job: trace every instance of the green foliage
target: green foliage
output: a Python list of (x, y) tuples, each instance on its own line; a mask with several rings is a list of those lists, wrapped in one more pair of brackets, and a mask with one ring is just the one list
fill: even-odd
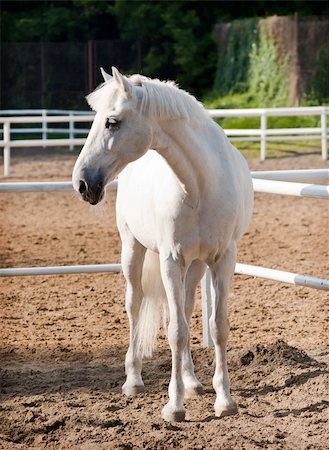
[(329, 84), (328, 79), (329, 57), (329, 44), (324, 44), (317, 52), (316, 57), (314, 74), (311, 81), (310, 91), (309, 95), (309, 99), (315, 103), (319, 103), (323, 102), (325, 103), (329, 102)]
[[(177, 69), (177, 75), (182, 86), (191, 86), (194, 90), (198, 87), (201, 89), (208, 88), (209, 78), (209, 74), (213, 74), (216, 60), (216, 48), (211, 35), (211, 29), (206, 30), (205, 23), (201, 21), (197, 10), (190, 10), (181, 16), (179, 11), (168, 9), (164, 16), (166, 20), (166, 30), (168, 37), (171, 36), (173, 43), (174, 64)], [(176, 8), (178, 3), (173, 2)]]
[(241, 93), (232, 93), (228, 95), (224, 96), (220, 95), (216, 91), (212, 91), (206, 95), (203, 99), (204, 104), (211, 109), (230, 109), (243, 108), (254, 107), (255, 101), (253, 97), (249, 92)]
[(145, 1), (132, 2), (124, 1), (116, 1), (111, 10), (117, 19), (121, 35), (126, 41), (140, 45), (142, 56), (142, 70), (147, 76), (177, 80), (184, 88), (196, 93), (208, 89), (212, 81), (216, 60), (216, 46), (212, 36), (212, 29), (217, 15), (212, 13), (219, 7), (213, 3), (207, 3), (207, 8), (199, 2), (186, 0), (173, 2)]
[[(7, 42), (63, 42), (86, 41), (89, 39), (95, 39), (106, 28), (108, 35), (112, 35), (113, 29), (116, 31), (115, 21), (109, 13), (108, 15), (109, 3), (105, 0), (83, 0), (61, 1), (50, 0), (46, 1), (23, 2), (23, 7), (13, 11), (2, 11), (1, 16), (1, 24), (3, 40)], [(18, 6), (20, 2), (12, 1), (11, 3)]]
[(226, 49), (219, 52), (214, 90), (217, 96), (225, 96), (219, 100), (221, 107), (265, 107), (288, 106), (288, 70), (289, 54), (283, 61), (279, 61), (274, 41), (268, 37), (265, 29), (257, 27), (257, 19), (249, 19), (247, 20), (237, 20), (232, 23), (228, 32), (228, 40)]
[(32, 10), (29, 15), (25, 14), (10, 15), (5, 12), (2, 18), (2, 22), (5, 36), (8, 41), (31, 41), (38, 40), (41, 36), (43, 41), (47, 41), (51, 37), (54, 41), (58, 35), (61, 35), (64, 27), (72, 28), (72, 18), (74, 21), (74, 15), (67, 8), (50, 6), (49, 8), (44, 8), (41, 10)]
[(256, 106), (271, 107), (288, 106), (288, 69), (289, 55), (287, 55), (283, 61), (279, 62), (274, 42), (263, 31), (260, 34), (258, 45), (254, 43), (252, 49), (250, 56), (250, 61), (248, 82), (250, 92), (254, 97), (256, 102)]
[(214, 87), (217, 92), (223, 95), (233, 92), (240, 92), (247, 89), (248, 73), (250, 61), (250, 54), (253, 44), (258, 41), (257, 19), (253, 18), (251, 19), (235, 20), (230, 24), (227, 47), (219, 51)]
[(289, 116), (284, 116), (282, 117), (269, 117), (267, 123), (269, 129), (282, 128), (302, 128), (321, 127), (321, 120), (320, 116), (295, 116), (297, 117)]
[[(139, 63), (132, 62), (130, 72), (140, 71), (149, 76), (164, 79), (176, 79), (184, 89), (189, 90), (199, 98), (214, 85), (216, 93), (226, 97), (227, 107), (241, 106), (236, 103), (237, 98), (229, 99), (227, 94), (242, 95), (242, 102), (251, 106), (264, 105), (264, 101), (272, 106), (284, 104), (286, 89), (284, 79), (285, 61), (281, 62), (284, 67), (279, 68), (274, 59), (274, 43), (266, 40), (257, 33), (257, 18), (275, 14), (282, 15), (292, 14), (297, 11), (301, 15), (328, 15), (329, 2), (313, 2), (300, 0), (295, 2), (265, 1), (235, 2), (183, 0), (168, 1), (150, 0), (49, 0), (36, 1), (22, 0), (3, 0), (0, 19), (2, 42), (85, 42), (89, 40), (125, 40), (138, 54)], [(325, 79), (328, 50), (319, 51), (316, 73), (312, 81), (311, 96), (314, 102), (323, 97), (323, 91), (328, 98), (328, 85)], [(227, 49), (217, 57), (216, 45), (212, 35), (215, 23), (231, 23)], [(13, 72), (17, 73), (16, 66), (21, 67), (12, 56)], [(25, 67), (34, 65), (30, 61), (26, 61)], [(3, 60), (3, 66), (7, 66), (9, 62)], [(266, 56), (270, 56), (270, 61), (266, 61)], [(28, 67), (28, 71), (33, 71), (33, 67)], [(21, 104), (18, 97), (16, 103)]]

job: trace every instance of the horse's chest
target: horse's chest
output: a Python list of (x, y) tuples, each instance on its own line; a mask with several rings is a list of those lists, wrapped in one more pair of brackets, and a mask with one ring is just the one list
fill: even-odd
[(136, 239), (146, 247), (156, 250), (167, 242), (169, 246), (176, 241), (182, 242), (187, 233), (197, 236), (198, 232), (197, 221), (193, 214), (182, 214), (175, 201), (169, 202), (161, 201), (158, 199), (135, 198), (135, 201), (122, 204), (118, 208), (121, 212), (125, 222)]
[(161, 248), (179, 248), (198, 257), (199, 254), (205, 254), (218, 246), (218, 242), (222, 240), (221, 231), (221, 221), (219, 211), (212, 203), (212, 198), (208, 199), (204, 193), (197, 206), (191, 208), (186, 195), (174, 174), (162, 160), (151, 155), (143, 161), (138, 161), (130, 165), (119, 177), (119, 186), (117, 200), (117, 212), (120, 222), (126, 224), (133, 235), (141, 244), (150, 249), (157, 251)]

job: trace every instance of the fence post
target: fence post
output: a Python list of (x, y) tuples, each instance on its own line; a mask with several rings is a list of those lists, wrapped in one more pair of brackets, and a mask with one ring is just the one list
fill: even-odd
[(210, 334), (209, 323), (209, 319), (211, 315), (211, 273), (208, 267), (201, 281), (201, 286), (202, 308), (202, 313), (203, 335), (203, 347), (205, 348), (213, 346), (213, 342)]
[[(69, 114), (70, 119), (69, 122), (69, 137), (70, 139), (74, 139), (75, 138), (74, 127), (75, 124), (73, 120), (73, 114), (71, 111)], [(74, 145), (72, 144), (70, 144), (70, 147), (69, 147), (71, 151), (74, 150)]]
[(10, 155), (11, 157), (10, 150), (10, 123), (11, 122), (7, 121), (3, 123), (3, 128), (4, 148), (4, 176), (6, 177), (10, 176)]
[[(46, 109), (42, 109), (42, 140), (45, 141), (47, 140), (47, 111)], [(43, 148), (46, 148), (46, 145), (44, 145)]]
[(266, 151), (267, 153), (266, 144), (266, 137), (267, 125), (267, 121), (266, 110), (263, 110), (261, 114), (260, 121), (261, 131), (260, 142), (261, 140), (260, 158), (263, 162), (266, 158)]
[(323, 160), (327, 160), (328, 156), (328, 152), (327, 133), (327, 123), (326, 108), (323, 108), (323, 110), (321, 114), (321, 142), (322, 154), (322, 158)]

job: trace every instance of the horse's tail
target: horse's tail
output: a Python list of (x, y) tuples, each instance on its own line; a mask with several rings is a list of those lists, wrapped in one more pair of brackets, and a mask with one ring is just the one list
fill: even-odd
[(161, 276), (160, 269), (159, 255), (147, 249), (145, 256), (142, 275), (142, 285), (144, 297), (140, 309), (136, 339), (137, 337), (137, 348), (141, 357), (151, 357), (154, 349), (156, 339), (160, 328), (163, 311), (165, 314), (166, 296)]

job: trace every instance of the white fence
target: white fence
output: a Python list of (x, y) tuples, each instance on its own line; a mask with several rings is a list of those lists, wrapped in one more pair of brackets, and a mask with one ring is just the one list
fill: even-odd
[[(329, 107), (321, 107), (283, 108), (229, 109), (217, 109), (209, 110), (210, 116), (214, 118), (239, 117), (260, 117), (260, 129), (228, 129), (224, 131), (232, 141), (260, 141), (260, 159), (265, 160), (267, 153), (267, 145), (268, 141), (305, 140), (320, 140), (322, 159), (328, 159), (328, 135), (327, 118)], [(85, 111), (37, 110), (24, 110), (20, 111), (8, 110), (1, 112), (0, 122), (2, 129), (3, 138), (0, 142), (0, 147), (4, 148), (4, 176), (10, 176), (10, 157), (12, 148), (23, 147), (69, 146), (72, 150), (74, 146), (83, 146), (86, 136), (77, 138), (76, 135), (87, 135), (88, 129), (75, 127), (75, 123), (90, 123), (94, 117), (94, 113)], [(279, 116), (321, 116), (321, 127), (272, 129), (268, 127), (268, 118)], [(14, 139), (14, 134), (40, 134), (40, 139)], [(66, 134), (67, 138), (55, 139), (49, 139), (49, 134)], [(66, 124), (61, 128), (56, 127), (52, 128), (47, 125), (54, 124)], [(39, 127), (20, 127), (20, 125), (39, 124)]]
[[(21, 147), (42, 147), (55, 146), (53, 147), (68, 146), (72, 147), (75, 145), (82, 146), (87, 138), (72, 138), (72, 137), (57, 139), (48, 139), (48, 132), (64, 133), (64, 129), (71, 136), (80, 131), (74, 128), (74, 124), (80, 122), (84, 123), (93, 121), (94, 115), (85, 113), (87, 115), (79, 115), (51, 116), (10, 117), (0, 117), (0, 122), (3, 126), (3, 140), (0, 140), (0, 147), (3, 147), (4, 151), (4, 176), (10, 176), (10, 167), (11, 149)], [(27, 130), (27, 133), (38, 133), (42, 129), (43, 139), (11, 139), (12, 131), (11, 126), (17, 124), (34, 124), (36, 123), (47, 124), (58, 123), (69, 124), (68, 128), (63, 129), (53, 128), (55, 129), (44, 128), (40, 129), (36, 128), (20, 128), (20, 133)], [(86, 130), (81, 130), (81, 132), (85, 133)], [(13, 131), (17, 132), (18, 128)]]
[[(329, 107), (325, 106), (319, 107), (302, 107), (280, 108), (233, 109), (218, 109), (208, 110), (212, 118), (239, 117), (260, 117), (260, 129), (241, 129), (235, 130), (231, 129), (225, 130), (232, 141), (260, 141), (260, 159), (265, 160), (267, 153), (267, 142), (271, 141), (304, 140), (321, 140), (321, 153), (324, 160), (328, 159), (328, 135), (327, 116), (329, 111)], [(268, 118), (271, 117), (279, 117), (290, 116), (321, 116), (321, 127), (296, 128), (274, 129), (268, 128)]]
[[(329, 182), (329, 169), (280, 171), (268, 172), (252, 172), (254, 188), (255, 191), (329, 199), (329, 186), (299, 183), (279, 180), (290, 180), (307, 181), (316, 179)], [(283, 271), (250, 265), (236, 263), (235, 273), (252, 276), (318, 289), (329, 290), (329, 280)], [(21, 268), (10, 268), (0, 269), (0, 277), (9, 276), (26, 276), (83, 273), (116, 272), (121, 271), (121, 264), (105, 264), (103, 265), (61, 266), (45, 267)], [(34, 183), (0, 183), (0, 192), (12, 192), (53, 191), (72, 190), (72, 182), (36, 182)], [(211, 312), (210, 289), (210, 275), (208, 270), (202, 280), (203, 338), (205, 348), (212, 345), (209, 329), (209, 319)], [(116, 189), (116, 182), (113, 182), (109, 188)]]
[[(312, 180), (329, 180), (329, 169), (312, 169), (314, 170), (270, 171), (261, 171), (251, 172), (253, 180), (254, 192), (263, 192), (286, 195), (312, 197), (329, 199), (329, 186), (316, 184), (308, 184), (282, 181), (285, 179)], [(64, 181), (59, 181), (55, 182), (20, 182), (0, 183), (0, 192), (23, 192), (46, 191), (64, 191), (73, 189), (72, 182)], [(114, 190), (117, 186), (117, 182), (113, 181), (108, 188)]]

